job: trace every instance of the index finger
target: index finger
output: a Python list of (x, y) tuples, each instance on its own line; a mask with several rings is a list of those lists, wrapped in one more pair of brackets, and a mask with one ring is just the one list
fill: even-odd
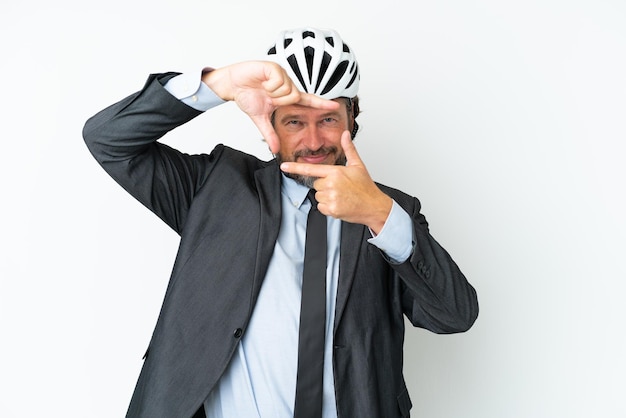
[(300, 95), (300, 99), (297, 104), (305, 106), (310, 107), (327, 110), (335, 110), (339, 108), (339, 103), (335, 101), (327, 99), (322, 98), (313, 94), (301, 92)]
[(283, 162), (280, 167), (281, 170), (287, 173), (320, 178), (324, 178), (336, 167), (332, 165), (320, 164), (299, 163), (295, 162)]

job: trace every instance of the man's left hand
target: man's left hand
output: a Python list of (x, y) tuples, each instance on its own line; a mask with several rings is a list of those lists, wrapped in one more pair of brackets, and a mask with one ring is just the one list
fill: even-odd
[(381, 231), (391, 210), (392, 204), (392, 199), (378, 188), (370, 176), (353, 143), (349, 132), (345, 131), (342, 135), (341, 142), (347, 161), (345, 166), (288, 162), (282, 163), (280, 168), (283, 172), (316, 177), (314, 184), (319, 209), (321, 213), (352, 223), (358, 223), (368, 226), (376, 235)]

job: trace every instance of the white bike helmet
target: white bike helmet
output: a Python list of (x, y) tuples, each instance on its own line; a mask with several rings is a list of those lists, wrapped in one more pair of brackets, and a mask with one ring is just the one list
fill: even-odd
[(341, 97), (353, 98), (357, 95), (360, 77), (356, 56), (336, 31), (310, 28), (301, 28), (282, 32), (267, 53), (268, 58), (282, 66), (300, 90), (309, 93), (328, 99), (333, 99)]

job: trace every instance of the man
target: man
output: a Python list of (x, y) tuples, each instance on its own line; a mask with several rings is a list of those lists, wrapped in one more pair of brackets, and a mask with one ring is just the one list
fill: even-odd
[[(221, 417), (408, 417), (411, 404), (402, 374), (405, 314), (414, 325), (439, 333), (464, 332), (470, 328), (478, 315), (477, 295), (447, 252), (430, 235), (418, 199), (372, 181), (351, 140), (357, 132), (359, 70), (354, 54), (336, 32), (305, 28), (282, 32), (268, 53), (268, 61), (244, 62), (217, 69), (205, 69), (198, 81), (193, 75), (169, 73), (150, 76), (142, 90), (101, 111), (86, 123), (83, 134), (89, 149), (105, 170), (122, 186), (181, 235), (180, 246), (159, 318), (126, 416), (154, 418)], [(156, 141), (164, 134), (224, 101), (233, 101), (255, 122), (276, 158), (268, 163), (220, 144), (209, 155), (187, 155)], [(304, 324), (308, 291), (303, 290), (310, 248), (304, 239), (326, 229), (322, 284), (321, 337), (310, 337), (299, 345), (300, 336), (315, 328)], [(322, 352), (319, 367), (309, 363), (301, 352), (319, 344)], [(326, 215), (326, 225), (305, 233), (309, 211), (312, 216)], [(320, 395), (312, 395), (300, 386), (308, 370), (320, 373), (308, 383)], [(309, 189), (314, 189), (314, 197), (307, 198)]]

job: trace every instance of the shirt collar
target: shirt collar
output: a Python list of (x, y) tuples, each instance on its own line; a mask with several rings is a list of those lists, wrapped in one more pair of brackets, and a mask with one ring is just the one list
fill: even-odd
[(281, 186), (282, 192), (289, 200), (292, 205), (299, 209), (306, 199), (308, 194), (309, 188), (305, 186), (300, 184), (293, 179), (288, 177), (284, 174), (282, 174), (282, 179)]

